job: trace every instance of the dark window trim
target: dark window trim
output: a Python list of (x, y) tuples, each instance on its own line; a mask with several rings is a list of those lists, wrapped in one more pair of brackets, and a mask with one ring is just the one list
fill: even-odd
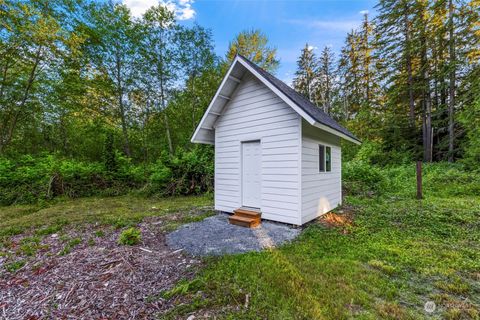
[(319, 172), (325, 172), (325, 152), (326, 146), (321, 144), (319, 144)]

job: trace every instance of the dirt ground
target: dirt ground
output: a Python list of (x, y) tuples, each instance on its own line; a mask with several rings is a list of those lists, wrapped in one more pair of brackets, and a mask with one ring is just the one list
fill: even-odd
[(120, 230), (92, 225), (87, 226), (81, 230), (69, 229), (43, 237), (35, 243), (36, 250), (22, 267), (15, 272), (7, 271), (6, 258), (8, 252), (17, 252), (31, 241), (32, 235), (25, 234), (12, 237), (7, 248), (0, 249), (0, 291), (0, 319), (149, 319), (158, 318), (172, 307), (170, 302), (162, 298), (161, 293), (173, 287), (179, 280), (192, 278), (199, 268), (201, 261), (187, 256), (180, 250), (171, 250), (166, 246), (162, 218), (147, 218), (139, 226), (142, 232), (142, 243), (134, 246), (124, 246), (117, 243)]

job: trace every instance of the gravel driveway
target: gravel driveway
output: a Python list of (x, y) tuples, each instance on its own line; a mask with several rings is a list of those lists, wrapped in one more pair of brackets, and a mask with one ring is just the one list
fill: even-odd
[(231, 254), (242, 253), (252, 251), (259, 251), (266, 248), (276, 247), (297, 237), (302, 230), (285, 224), (267, 221), (263, 220), (261, 226), (251, 229), (229, 224), (228, 219), (229, 215), (221, 213), (201, 221), (185, 225), (179, 229), (167, 235), (166, 240), (167, 243), (173, 250), (182, 249), (195, 256)]

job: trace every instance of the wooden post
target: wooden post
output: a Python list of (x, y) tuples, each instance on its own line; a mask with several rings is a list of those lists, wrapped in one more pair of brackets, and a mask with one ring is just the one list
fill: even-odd
[(422, 189), (422, 163), (421, 161), (417, 161), (416, 168), (417, 186), (417, 199), (421, 199), (423, 198)]

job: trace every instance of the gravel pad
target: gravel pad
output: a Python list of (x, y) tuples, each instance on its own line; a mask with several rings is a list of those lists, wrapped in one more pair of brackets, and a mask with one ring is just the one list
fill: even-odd
[(285, 224), (267, 221), (263, 221), (259, 227), (252, 229), (229, 224), (228, 220), (229, 214), (218, 214), (202, 221), (185, 225), (179, 229), (167, 235), (166, 241), (169, 246), (174, 249), (182, 249), (195, 256), (217, 255), (242, 253), (252, 251), (259, 251), (266, 248), (270, 248), (278, 246), (288, 241), (292, 240), (300, 234), (301, 230)]

